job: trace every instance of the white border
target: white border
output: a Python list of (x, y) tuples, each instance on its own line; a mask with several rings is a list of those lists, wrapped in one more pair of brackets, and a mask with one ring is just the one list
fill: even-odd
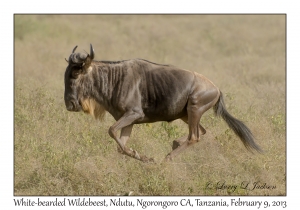
[[(299, 175), (299, 133), (297, 132), (299, 125), (299, 106), (300, 101), (298, 98), (300, 89), (298, 84), (299, 80), (299, 51), (300, 47), (299, 42), (299, 24), (300, 26), (299, 12), (296, 1), (263, 1), (253, 0), (248, 2), (244, 1), (191, 1), (187, 0), (183, 1), (160, 1), (154, 0), (145, 2), (141, 1), (95, 1), (91, 0), (87, 1), (56, 1), (58, 0), (36, 2), (31, 0), (27, 1), (10, 1), (1, 4), (1, 30), (0, 35), (1, 49), (1, 59), (2, 63), (0, 88), (1, 94), (0, 113), (1, 111), (1, 131), (2, 131), (0, 147), (1, 161), (0, 206), (5, 207), (14, 207), (13, 202), (13, 114), (13, 48), (14, 44), (13, 35), (13, 14), (18, 13), (121, 13), (210, 13), (287, 13), (287, 128), (287, 158), (288, 162), (287, 171), (287, 197), (250, 197), (249, 199), (258, 200), (287, 200), (289, 209), (297, 209), (293, 207), (299, 206), (297, 193), (300, 187), (297, 178)], [(207, 200), (211, 197), (203, 197)], [(226, 201), (231, 198), (225, 197)], [(177, 200), (182, 198), (175, 197)], [(248, 199), (247, 196), (242, 199)]]

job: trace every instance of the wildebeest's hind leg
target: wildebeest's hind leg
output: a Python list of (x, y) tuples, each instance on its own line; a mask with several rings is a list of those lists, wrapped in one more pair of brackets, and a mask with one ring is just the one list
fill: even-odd
[[(216, 89), (210, 91), (212, 92), (203, 92), (200, 88), (197, 92), (197, 90), (189, 97), (188, 102), (187, 108), (188, 118), (189, 134), (187, 139), (179, 146), (166, 156), (166, 160), (171, 160), (191, 145), (192, 145), (200, 140), (200, 134), (202, 134), (206, 132), (204, 128), (199, 124), (202, 115), (216, 103), (219, 97), (219, 91)], [(179, 139), (182, 140), (184, 139)]]
[[(168, 161), (173, 159), (176, 156), (186, 149), (186, 148), (199, 141), (200, 139), (200, 127), (198, 124), (202, 115), (203, 114), (199, 111), (194, 110), (196, 109), (192, 109), (195, 111), (188, 111), (189, 115), (189, 116), (193, 116), (191, 117), (189, 117), (189, 134), (185, 141), (179, 146), (177, 148), (173, 149), (173, 151), (166, 156), (166, 160)], [(183, 140), (182, 138), (181, 140)], [(174, 145), (173, 146), (174, 148)]]
[[(129, 138), (133, 125), (134, 121), (142, 117), (143, 117), (143, 115), (139, 113), (132, 111), (128, 111), (130, 112), (125, 113), (115, 124), (110, 127), (109, 131), (109, 135), (118, 143), (120, 150), (121, 153), (142, 161), (145, 162), (153, 161), (153, 159), (152, 158), (148, 158), (145, 156), (138, 154), (138, 152), (134, 150), (127, 148), (125, 144)], [(121, 128), (121, 134), (119, 139), (117, 136), (117, 131), (120, 130)]]
[[(186, 136), (184, 136), (173, 141), (173, 144), (172, 149), (174, 150), (181, 145), (187, 140), (188, 136), (187, 134)], [(200, 123), (200, 121), (198, 125), (201, 132), (201, 135), (203, 135), (207, 132), (206, 131)], [(186, 116), (180, 119), (182, 120), (186, 123), (188, 124), (188, 117)]]

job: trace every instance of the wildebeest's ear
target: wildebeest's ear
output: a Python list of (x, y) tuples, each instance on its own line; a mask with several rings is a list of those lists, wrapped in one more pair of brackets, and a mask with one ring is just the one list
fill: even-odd
[(86, 59), (85, 60), (82, 64), (82, 66), (83, 70), (87, 70), (91, 65), (92, 59), (90, 55), (87, 55)]

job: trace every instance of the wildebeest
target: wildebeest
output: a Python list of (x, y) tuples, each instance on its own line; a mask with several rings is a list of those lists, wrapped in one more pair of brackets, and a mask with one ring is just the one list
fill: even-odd
[[(255, 142), (251, 131), (247, 128), (243, 122), (235, 118), (228, 113), (225, 107), (222, 93), (209, 79), (198, 73), (178, 68), (174, 66), (157, 64), (143, 59), (136, 59), (117, 61), (98, 61), (94, 60), (94, 49), (90, 44), (90, 53), (75, 53), (76, 46), (69, 57), (64, 79), (65, 85), (64, 99), (67, 110), (77, 112), (82, 110), (86, 113), (90, 114), (96, 118), (102, 118), (106, 111), (110, 113), (116, 121), (109, 129), (109, 135), (118, 143), (118, 151), (124, 154), (144, 162), (153, 161), (153, 159), (140, 154), (136, 151), (126, 147), (126, 144), (129, 138), (134, 124), (157, 122), (158, 121), (166, 121), (170, 122), (177, 119), (181, 119), (188, 124), (189, 134), (173, 141), (173, 150), (166, 156), (166, 160), (171, 160), (186, 148), (200, 140), (200, 135), (204, 135), (206, 131), (200, 123), (200, 119), (204, 113), (212, 107), (217, 116), (221, 116), (235, 133), (241, 140), (247, 149), (261, 150)], [(116, 135), (120, 129), (120, 138)]]

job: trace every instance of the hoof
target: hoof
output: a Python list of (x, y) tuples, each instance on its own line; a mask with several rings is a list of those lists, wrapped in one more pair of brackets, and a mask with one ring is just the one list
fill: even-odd
[(131, 151), (133, 152), (134, 156), (132, 156), (136, 159), (140, 160), (141, 158), (137, 151), (134, 150), (130, 148)]
[(205, 135), (206, 134), (206, 130), (200, 125), (200, 129), (201, 135)]
[(118, 145), (117, 150), (120, 154), (125, 154), (123, 150), (122, 150), (120, 146), (119, 147)]
[(172, 150), (174, 150), (180, 146), (180, 143), (175, 140), (173, 141)]

